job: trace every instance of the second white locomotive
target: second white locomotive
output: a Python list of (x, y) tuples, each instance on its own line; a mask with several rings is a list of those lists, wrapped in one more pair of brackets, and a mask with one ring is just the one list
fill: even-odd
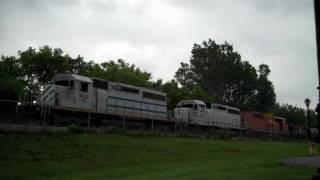
[(213, 103), (209, 104), (205, 104), (204, 102), (197, 100), (181, 100), (177, 105), (174, 111), (174, 116), (176, 121), (189, 123), (190, 124), (205, 126), (211, 126), (223, 128), (234, 129), (240, 129), (244, 127), (241, 122), (240, 113), (240, 109), (224, 105), (217, 104)]

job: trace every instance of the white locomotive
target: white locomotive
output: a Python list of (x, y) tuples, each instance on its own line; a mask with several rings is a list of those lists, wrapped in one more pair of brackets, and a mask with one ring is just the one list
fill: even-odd
[(125, 84), (107, 81), (101, 79), (93, 78), (72, 74), (57, 74), (41, 94), (40, 103), (51, 106), (55, 109), (60, 109), (74, 111), (88, 112), (102, 114), (109, 114), (142, 118), (160, 120), (166, 120), (167, 111), (166, 94), (159, 92), (139, 87), (130, 86)]
[(181, 100), (177, 105), (174, 111), (174, 114), (176, 121), (189, 123), (190, 124), (205, 126), (211, 126), (223, 128), (234, 129), (239, 129), (243, 128), (241, 121), (240, 114), (240, 109), (224, 105), (216, 104), (212, 103), (207, 105), (203, 102), (198, 100)]
[(144, 119), (180, 123), (187, 123), (195, 125), (221, 127), (219, 128), (237, 129), (241, 129), (240, 110), (232, 107), (212, 103), (207, 106), (204, 102), (197, 100), (183, 100), (179, 102), (174, 110), (173, 117), (168, 116), (167, 109), (166, 94), (161, 92), (120, 83), (112, 82), (96, 78), (91, 78), (74, 74), (58, 74), (52, 79), (51, 84), (46, 86), (40, 97), (40, 104), (52, 107), (54, 109), (76, 112), (85, 112), (95, 114), (115, 115), (121, 117), (129, 117), (137, 119)]

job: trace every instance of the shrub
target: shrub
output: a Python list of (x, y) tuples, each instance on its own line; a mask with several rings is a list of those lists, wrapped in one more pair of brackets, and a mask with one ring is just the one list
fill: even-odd
[(230, 137), (229, 132), (225, 131), (222, 131), (219, 136), (219, 139), (224, 140), (230, 140)]
[(72, 124), (68, 126), (68, 132), (74, 134), (83, 134), (87, 132), (85, 129), (77, 125), (73, 124)]
[(126, 130), (125, 129), (113, 126), (106, 126), (108, 127), (104, 127), (102, 130), (103, 133), (112, 134), (125, 134), (126, 132)]

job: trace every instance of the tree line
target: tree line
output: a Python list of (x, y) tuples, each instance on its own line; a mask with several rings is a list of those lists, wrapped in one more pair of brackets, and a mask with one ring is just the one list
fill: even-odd
[[(42, 46), (37, 49), (30, 47), (23, 51), (18, 51), (18, 56), (1, 56), (0, 65), (0, 98), (5, 99), (18, 100), (25, 92), (35, 92), (39, 91), (40, 87), (48, 83), (56, 73), (73, 73), (86, 76), (99, 78), (111, 81), (119, 82), (157, 90), (167, 93), (167, 97), (168, 109), (173, 109), (180, 99), (198, 99), (207, 102), (213, 102), (237, 107), (243, 110), (251, 110), (263, 112), (273, 112), (277, 115), (284, 117), (292, 123), (297, 124), (304, 124), (305, 120), (304, 109), (293, 105), (276, 103), (276, 96), (273, 84), (268, 77), (271, 71), (267, 64), (260, 64), (257, 70), (247, 61), (242, 60), (241, 55), (233, 49), (232, 45), (226, 42), (222, 44), (218, 44), (214, 40), (210, 39), (199, 44), (194, 44), (191, 52), (191, 56), (188, 63), (181, 63), (173, 78), (165, 83), (162, 79), (153, 80), (150, 72), (143, 71), (139, 68), (121, 59), (115, 60), (110, 60), (100, 63), (93, 61), (86, 61), (82, 56), (72, 57), (59, 48), (52, 48), (46, 45)], [(315, 118), (315, 114), (312, 110), (312, 118)]]

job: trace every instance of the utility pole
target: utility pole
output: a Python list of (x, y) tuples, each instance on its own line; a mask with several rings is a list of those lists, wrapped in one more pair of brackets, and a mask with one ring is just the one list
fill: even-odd
[(319, 85), (318, 83), (319, 98), (318, 103), (316, 109), (318, 121), (318, 138), (317, 136), (316, 141), (319, 145), (320, 143), (320, 35), (319, 33), (320, 29), (319, 25), (320, 26), (319, 22), (320, 20), (319, 18), (320, 14), (320, 1), (318, 0), (314, 0), (314, 6), (315, 18), (316, 42), (317, 55), (318, 69), (318, 79)]

